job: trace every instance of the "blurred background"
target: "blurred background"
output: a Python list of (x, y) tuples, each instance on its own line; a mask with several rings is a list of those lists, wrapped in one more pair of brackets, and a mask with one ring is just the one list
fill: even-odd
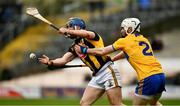
[[(32, 51), (38, 56), (45, 54), (52, 58), (60, 57), (66, 52), (67, 52), (73, 41), (60, 35), (52, 28), (40, 21), (25, 14), (26, 7), (36, 7), (42, 15), (56, 25), (60, 27), (66, 24), (66, 23), (70, 17), (79, 17), (85, 20), (87, 25), (87, 29), (94, 30), (100, 34), (104, 40), (106, 46), (107, 45), (111, 44), (120, 37), (119, 30), (121, 22), (124, 18), (131, 17), (138, 17), (141, 21), (141, 33), (149, 39), (156, 56), (162, 64), (164, 72), (166, 73), (166, 90), (163, 94), (161, 102), (166, 105), (180, 105), (180, 47), (179, 37), (180, 35), (180, 0), (1, 0), (0, 3), (0, 101), (0, 105), (6, 104), (10, 105), (15, 104), (22, 104), (20, 105), (33, 104), (38, 105), (42, 104), (46, 105), (55, 104), (65, 105), (74, 104), (78, 105), (79, 101), (88, 82), (91, 78), (91, 71), (87, 68), (63, 68), (51, 71), (44, 65), (40, 64), (34, 60), (29, 60), (29, 55)], [(121, 60), (114, 63), (120, 71), (122, 76), (123, 88), (122, 88), (124, 103), (131, 105), (131, 98), (137, 82), (135, 72), (126, 60)], [(99, 100), (97, 104), (109, 105), (105, 95), (103, 99)], [(75, 60), (67, 64), (84, 64), (78, 59)]]

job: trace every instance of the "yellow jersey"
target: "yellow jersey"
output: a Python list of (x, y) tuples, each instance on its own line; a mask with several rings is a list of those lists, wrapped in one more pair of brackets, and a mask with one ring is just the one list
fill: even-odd
[(116, 50), (120, 49), (124, 52), (127, 59), (132, 66), (135, 70), (137, 74), (138, 80), (141, 80), (149, 76), (156, 74), (163, 73), (162, 70), (161, 64), (159, 62), (155, 57), (153, 53), (152, 48), (149, 42), (143, 35), (137, 34), (128, 34), (125, 38), (121, 38), (114, 42), (113, 44), (113, 48)]
[(106, 55), (102, 56), (97, 56), (89, 54), (80, 54), (76, 52), (74, 48), (74, 44), (78, 44), (84, 46), (86, 46), (88, 48), (103, 48), (104, 46), (103, 40), (100, 35), (93, 31), (95, 34), (95, 38), (93, 39), (82, 38), (76, 39), (73, 45), (69, 48), (69, 52), (73, 53), (75, 56), (79, 56), (79, 57), (83, 62), (85, 64), (93, 71), (93, 75), (95, 75), (107, 62), (111, 61), (111, 58), (110, 57)]

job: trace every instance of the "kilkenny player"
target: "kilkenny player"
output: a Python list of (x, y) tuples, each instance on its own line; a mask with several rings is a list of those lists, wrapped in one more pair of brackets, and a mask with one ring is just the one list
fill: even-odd
[(62, 66), (74, 59), (76, 57), (78, 57), (92, 70), (93, 74), (92, 78), (86, 88), (80, 103), (82, 105), (90, 105), (92, 104), (106, 92), (107, 96), (111, 105), (120, 105), (122, 100), (121, 87), (121, 83), (120, 74), (118, 70), (114, 68), (112, 60), (107, 55), (101, 56), (97, 56), (90, 54), (86, 54), (78, 53), (74, 48), (75, 44), (81, 45), (86, 47), (89, 48), (100, 48), (104, 47), (103, 40), (99, 34), (94, 31), (92, 31), (86, 30), (86, 26), (84, 21), (82, 19), (78, 18), (70, 18), (70, 19), (67, 24), (66, 28), (63, 27), (59, 29), (59, 33), (74, 39), (74, 43), (64, 55), (60, 58), (54, 59), (55, 60), (50, 60), (47, 56), (43, 55), (39, 60), (41, 63), (46, 64), (49, 66)]

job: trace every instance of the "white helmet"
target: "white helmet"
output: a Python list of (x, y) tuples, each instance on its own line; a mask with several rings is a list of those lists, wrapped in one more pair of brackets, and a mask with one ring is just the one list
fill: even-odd
[(123, 20), (121, 24), (121, 28), (122, 26), (125, 30), (127, 35), (128, 34), (130, 34), (128, 33), (127, 32), (128, 28), (131, 27), (132, 27), (132, 32), (130, 32), (130, 33), (134, 33), (136, 31), (140, 32), (140, 20), (137, 18), (127, 18)]

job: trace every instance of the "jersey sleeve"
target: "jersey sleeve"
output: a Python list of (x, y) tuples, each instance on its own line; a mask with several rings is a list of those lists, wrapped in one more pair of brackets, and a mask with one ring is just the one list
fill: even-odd
[(125, 39), (123, 38), (121, 38), (119, 39), (112, 44), (114, 45), (112, 45), (115, 51), (116, 50), (123, 49), (125, 46)]
[(95, 37), (91, 40), (98, 41), (100, 38), (100, 36), (98, 35), (99, 34), (94, 31), (90, 30), (91, 31), (95, 33)]

